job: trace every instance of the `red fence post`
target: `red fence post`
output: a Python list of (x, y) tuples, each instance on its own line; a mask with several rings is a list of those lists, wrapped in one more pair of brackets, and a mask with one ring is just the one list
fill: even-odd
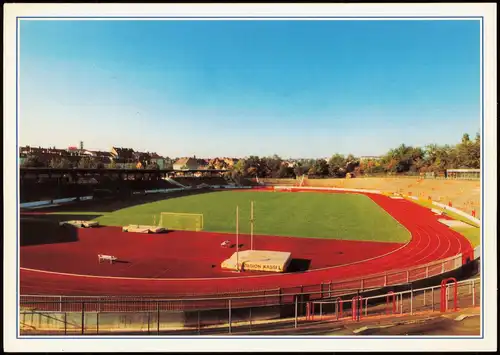
[(447, 285), (449, 281), (455, 282), (454, 283), (454, 311), (457, 311), (458, 309), (457, 303), (458, 299), (457, 300), (458, 294), (458, 284), (456, 279), (452, 277), (442, 280), (441, 285), (441, 299), (440, 310), (442, 313), (446, 312), (448, 307), (447, 290), (448, 286)]
[(456, 278), (454, 281), (454, 310), (455, 312), (458, 311), (458, 286)]
[(337, 319), (339, 319), (343, 317), (343, 300), (339, 297), (337, 297), (336, 302), (336, 313)]
[(356, 320), (356, 316), (355, 318), (356, 312), (356, 298), (357, 300), (356, 296), (352, 298), (351, 306), (352, 312), (351, 318), (352, 320)]
[(354, 296), (352, 299), (352, 320), (357, 320), (358, 322), (361, 318), (362, 309), (363, 305), (362, 304), (362, 297), (360, 296)]
[(362, 317), (363, 307), (362, 299), (362, 296), (359, 296), (359, 308), (358, 319), (359, 321)]
[(392, 297), (392, 301), (393, 305), (392, 309), (392, 313), (393, 315), (396, 311), (397, 310), (396, 297), (395, 293), (393, 291), (389, 291), (386, 297), (386, 313), (389, 314), (389, 305), (391, 295)]

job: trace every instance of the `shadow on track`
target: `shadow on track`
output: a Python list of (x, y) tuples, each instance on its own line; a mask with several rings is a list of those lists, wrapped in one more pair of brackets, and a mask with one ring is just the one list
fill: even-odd
[[(21, 218), (19, 226), (20, 228), (20, 245), (23, 246), (38, 245), (59, 243), (78, 242), (78, 229), (71, 226), (61, 227), (58, 222), (50, 219), (40, 218), (37, 216), (36, 218), (32, 217)], [(59, 216), (68, 219), (67, 216)]]
[(287, 272), (300, 272), (307, 271), (309, 268), (311, 263), (311, 259), (292, 259), (286, 271)]

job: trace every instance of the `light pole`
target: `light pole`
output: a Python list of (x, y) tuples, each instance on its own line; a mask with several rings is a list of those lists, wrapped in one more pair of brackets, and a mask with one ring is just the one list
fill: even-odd
[(251, 250), (253, 250), (253, 236), (254, 222), (253, 207), (254, 202), (252, 200), (251, 203), (251, 215), (250, 219), (251, 225)]
[(237, 206), (236, 209), (236, 267), (238, 272), (240, 272), (239, 263), (239, 206)]

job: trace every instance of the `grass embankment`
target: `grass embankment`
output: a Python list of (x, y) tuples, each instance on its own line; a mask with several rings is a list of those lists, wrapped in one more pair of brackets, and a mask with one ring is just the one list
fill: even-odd
[[(456, 213), (446, 209), (445, 214), (453, 219), (461, 221), (473, 227), (450, 227), (454, 230), (461, 234), (468, 239), (473, 247), (475, 247), (481, 244), (481, 235), (480, 226), (466, 218)], [(431, 201), (425, 200), (414, 200), (409, 198), (407, 199), (422, 206), (430, 209), (432, 208), (443, 211), (443, 209), (437, 206), (433, 205)]]

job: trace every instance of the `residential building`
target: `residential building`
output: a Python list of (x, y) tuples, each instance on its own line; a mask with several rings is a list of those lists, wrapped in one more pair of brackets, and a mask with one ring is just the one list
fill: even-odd
[(166, 162), (165, 158), (159, 155), (155, 152), (151, 153), (150, 154), (150, 160), (151, 164), (156, 164), (159, 168), (161, 170), (166, 169)]
[(122, 160), (129, 163), (133, 162), (135, 159), (134, 154), (134, 150), (130, 148), (124, 148), (112, 147), (110, 152), (114, 159), (121, 160)]
[(195, 158), (181, 158), (176, 161), (173, 165), (173, 169), (176, 170), (195, 170), (199, 169), (199, 164), (197, 159)]
[(380, 160), (383, 158), (380, 156), (360, 156), (359, 160), (361, 161), (376, 160), (374, 161)]
[(104, 164), (109, 164), (113, 161), (113, 157), (112, 153), (103, 151), (84, 150), (82, 154), (82, 155), (87, 156), (89, 156)]
[(117, 168), (127, 168), (131, 169), (135, 168), (137, 162), (134, 155), (134, 150), (130, 148), (124, 148), (112, 147), (110, 152), (113, 160)]

